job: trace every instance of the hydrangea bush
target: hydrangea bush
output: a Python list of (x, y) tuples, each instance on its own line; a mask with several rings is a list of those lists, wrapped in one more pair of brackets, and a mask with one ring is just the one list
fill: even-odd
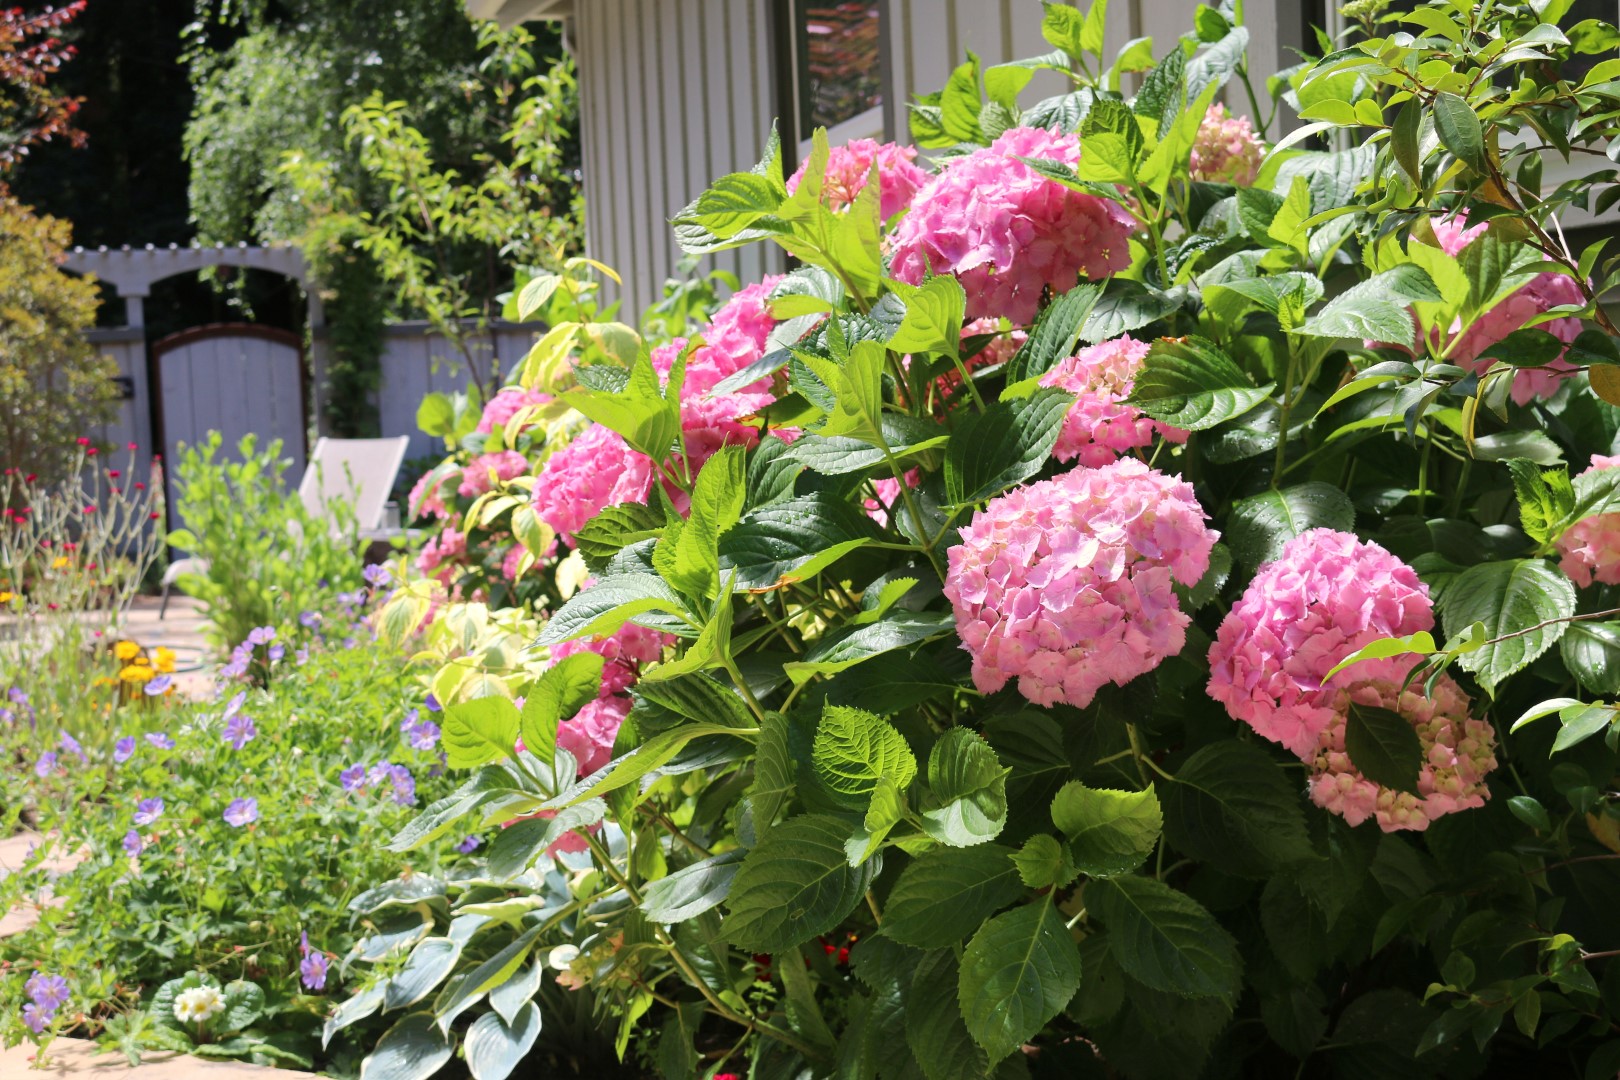
[[(367, 1064), (381, 1075), (429, 1076), (460, 1054), (474, 1077), (506, 1077), (528, 1053), (568, 1058), (571, 1010), (594, 1009), (628, 1066), (670, 1077), (1471, 1076), (1553, 1067), (1599, 1078), (1620, 1069), (1617, 752), (1620, 382), (1616, 329), (1597, 298), (1617, 282), (1601, 243), (1574, 249), (1559, 215), (1616, 204), (1615, 172), (1544, 182), (1542, 161), (1595, 161), (1615, 131), (1620, 33), (1595, 19), (1565, 26), (1568, 2), (1479, 5), (1437, 0), (1403, 14), (1360, 0), (1348, 36), (1264, 88), (1252, 87), (1235, 9), (1198, 7), (1192, 33), (1102, 56), (1106, 8), (1046, 7), (1047, 56), (985, 69), (972, 59), (911, 110), (914, 147), (826, 143), (789, 176), (774, 140), (754, 170), (725, 176), (672, 220), (687, 252), (777, 243), (798, 268), (739, 290), (704, 325), (654, 340), (588, 313), (556, 323), (496, 400), (555, 416), (526, 476), (491, 475), (545, 599), (502, 609), (427, 577), (399, 584), (380, 625), (401, 640), (423, 626), (448, 763), (465, 781), (393, 838), (398, 853), (462, 835), (479, 841), (440, 878), (405, 875), (371, 894), (377, 913), (414, 905), (424, 936), (363, 974), (338, 1014), (394, 1018)], [(574, 272), (528, 281), (514, 301), (523, 315), (578, 284)], [(1300, 118), (1285, 137), (1256, 98), (1263, 88)]]

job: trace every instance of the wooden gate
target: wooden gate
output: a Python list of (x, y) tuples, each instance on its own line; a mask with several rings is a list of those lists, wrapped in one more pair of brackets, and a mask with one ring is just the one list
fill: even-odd
[(154, 422), (163, 449), (170, 486), (170, 507), (174, 505), (174, 475), (178, 444), (200, 445), (212, 429), (221, 432), (226, 455), (234, 459), (236, 443), (246, 434), (256, 434), (261, 448), (276, 438), (283, 442), (283, 454), (294, 462), (287, 475), (290, 483), (297, 484), (306, 464), (307, 441), (305, 369), (301, 337), (288, 331), (249, 324), (216, 324), (179, 332), (155, 342), (151, 352)]

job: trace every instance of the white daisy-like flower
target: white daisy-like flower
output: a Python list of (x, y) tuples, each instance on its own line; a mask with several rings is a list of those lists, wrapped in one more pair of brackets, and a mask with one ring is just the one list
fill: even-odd
[(177, 995), (173, 1008), (175, 1018), (183, 1023), (203, 1023), (224, 1010), (224, 1000), (218, 988), (205, 986), (186, 990)]

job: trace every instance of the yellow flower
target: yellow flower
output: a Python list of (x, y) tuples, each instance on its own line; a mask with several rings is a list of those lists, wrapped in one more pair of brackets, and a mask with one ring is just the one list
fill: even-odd
[(13, 598), (14, 594), (8, 591), (0, 591), (0, 604), (5, 604), (10, 602)]
[(66, 556), (59, 556), (52, 562), (52, 569), (61, 569), (70, 565), (70, 559)]
[(130, 662), (131, 664), (145, 668), (151, 667), (151, 662), (146, 656), (138, 656)]
[(164, 673), (171, 673), (175, 671), (176, 660), (175, 653), (169, 648), (159, 646), (153, 650), (153, 663), (157, 671)]
[(121, 661), (130, 661), (140, 654), (140, 646), (133, 641), (121, 640), (116, 643), (113, 650), (116, 658)]
[(155, 674), (150, 668), (133, 665), (122, 668), (119, 678), (128, 683), (136, 685), (143, 685), (151, 680)]

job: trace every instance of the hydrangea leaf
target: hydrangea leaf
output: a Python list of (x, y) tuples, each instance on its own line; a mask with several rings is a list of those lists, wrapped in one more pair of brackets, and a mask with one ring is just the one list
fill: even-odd
[(648, 883), (643, 890), (642, 913), (651, 921), (669, 924), (683, 922), (717, 906), (727, 898), (745, 852), (739, 849), (701, 860), (660, 879)]
[(924, 948), (952, 947), (970, 935), (983, 921), (1015, 900), (1021, 893), (1013, 849), (993, 843), (969, 848), (942, 848), (921, 855), (902, 871), (884, 906), (883, 935), (903, 944)]
[(1096, 789), (1071, 780), (1061, 788), (1052, 802), (1052, 821), (1069, 840), (1069, 853), (1078, 869), (1095, 877), (1106, 877), (1129, 872), (1142, 864), (1158, 842), (1163, 820), (1158, 797), (1152, 789), (1136, 792)]
[(1127, 876), (1090, 882), (1084, 893), (1087, 908), (1107, 929), (1111, 951), (1127, 973), (1150, 988), (1185, 997), (1234, 998), (1240, 990), (1242, 965), (1235, 939), (1205, 908), (1188, 896), (1152, 878)]
[(513, 702), (506, 697), (490, 696), (445, 706), (442, 741), (450, 768), (463, 769), (474, 768), (514, 753), (519, 731), (519, 713)]
[(1126, 401), (1160, 422), (1189, 431), (1200, 431), (1235, 418), (1254, 408), (1269, 397), (1273, 384), (1257, 387), (1242, 370), (1213, 343), (1197, 337), (1156, 339)]
[(1000, 402), (962, 420), (947, 445), (945, 457), (945, 483), (948, 500), (960, 507), (985, 501), (1034, 476), (1045, 465), (1058, 438), (1074, 395), (1055, 389), (1044, 389), (1023, 398)]
[(1006, 824), (1007, 815), (1006, 780), (1010, 770), (1002, 765), (991, 746), (977, 733), (965, 728), (953, 728), (940, 737), (930, 754), (927, 769), (927, 792), (922, 802), (922, 824), (925, 832), (936, 841), (955, 847), (968, 847), (994, 839)]
[(1440, 613), (1447, 633), (1455, 633), (1475, 622), (1483, 623), (1487, 639), (1503, 639), (1458, 657), (1458, 661), (1492, 696), (1503, 681), (1525, 667), (1558, 642), (1570, 624), (1565, 621), (1576, 613), (1576, 598), (1573, 583), (1542, 559), (1518, 559), (1481, 563), (1463, 570), (1446, 588), (1440, 599)]
[(1272, 489), (1233, 503), (1228, 521), (1225, 538), (1239, 564), (1250, 572), (1279, 556), (1287, 542), (1311, 529), (1325, 527), (1347, 532), (1354, 528), (1355, 508), (1347, 494), (1333, 485), (1318, 481), (1310, 481), (1280, 490)]
[(857, 906), (882, 864), (877, 858), (856, 867), (848, 866), (844, 845), (850, 831), (845, 821), (826, 815), (804, 815), (781, 822), (746, 856), (727, 897), (730, 913), (722, 925), (726, 939), (747, 951), (775, 953), (788, 950), (835, 927)]
[(855, 708), (828, 705), (824, 709), (815, 735), (812, 758), (814, 772), (825, 788), (840, 802), (854, 809), (866, 809), (880, 778), (885, 778), (903, 791), (917, 775), (917, 762), (905, 740), (891, 724), (874, 714)]
[(1160, 781), (1156, 786), (1163, 810), (1165, 835), (1173, 846), (1184, 854), (1210, 862), (1229, 873), (1252, 878), (1265, 878), (1283, 866), (1311, 859), (1313, 853), (1305, 825), (1300, 792), (1264, 750), (1247, 743), (1231, 740), (1204, 746), (1175, 769), (1175, 779)]
[(1036, 903), (1023, 905), (987, 921), (972, 938), (962, 956), (958, 998), (969, 1032), (992, 1061), (999, 1060), (1039, 1033), (1042, 1027), (1068, 1004), (1081, 984), (1081, 960), (1079, 950), (1063, 919), (1046, 897)]
[(1356, 769), (1369, 780), (1383, 788), (1417, 795), (1420, 770), (1423, 763), (1423, 749), (1416, 731), (1409, 720), (1392, 710), (1352, 703), (1349, 708), (1344, 734), (1345, 750)]

